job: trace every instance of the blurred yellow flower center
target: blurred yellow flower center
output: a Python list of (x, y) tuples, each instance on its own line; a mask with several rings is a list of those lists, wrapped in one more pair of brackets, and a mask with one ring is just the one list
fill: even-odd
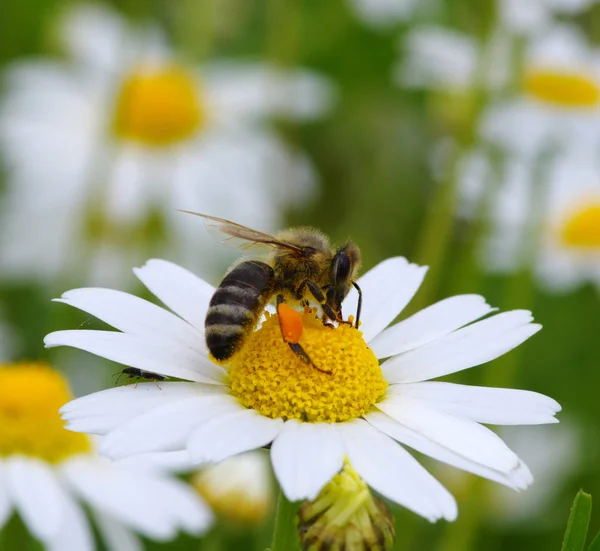
[(248, 525), (256, 525), (263, 521), (272, 507), (272, 492), (269, 467), (266, 458), (256, 455), (246, 455), (234, 457), (214, 465), (208, 466), (194, 476), (192, 482), (197, 490), (217, 514), (227, 520), (237, 524)]
[(296, 419), (309, 422), (340, 422), (359, 417), (367, 412), (386, 390), (387, 384), (382, 375), (378, 360), (365, 342), (359, 330), (346, 324), (334, 328), (325, 326), (312, 310), (302, 314), (303, 330), (300, 342), (315, 366), (303, 363), (283, 340), (277, 315), (269, 316), (260, 329), (252, 333), (230, 364), (230, 380), (232, 392), (243, 405), (271, 418)]
[(137, 70), (131, 73), (124, 81), (117, 97), (114, 124), (114, 132), (119, 138), (135, 141), (148, 146), (158, 147), (171, 145), (190, 137), (202, 126), (207, 116), (202, 104), (198, 86), (191, 75), (181, 68), (173, 65), (158, 68)]
[(561, 229), (561, 237), (564, 244), (571, 247), (590, 248), (600, 249), (600, 201), (594, 203), (588, 204), (573, 212), (565, 221)]
[(14, 364), (0, 366), (0, 457), (17, 454), (36, 457), (48, 462), (55, 463), (75, 454), (89, 452), (91, 448), (89, 439), (83, 434), (75, 433), (65, 430), (57, 410), (72, 398), (66, 380), (57, 372), (42, 364)]
[(590, 107), (596, 105), (600, 99), (600, 89), (595, 81), (587, 75), (546, 70), (531, 71), (525, 78), (524, 83), (525, 91), (536, 99), (563, 107), (573, 108), (580, 107)]

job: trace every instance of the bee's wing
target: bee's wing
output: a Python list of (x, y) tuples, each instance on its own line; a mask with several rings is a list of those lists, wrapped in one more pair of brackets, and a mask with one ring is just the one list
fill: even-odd
[(220, 239), (224, 243), (243, 250), (260, 251), (263, 247), (267, 249), (274, 248), (284, 248), (300, 252), (302, 252), (302, 248), (290, 243), (281, 241), (270, 235), (224, 219), (186, 210), (182, 210), (181, 212), (195, 215), (203, 218), (206, 226), (210, 233), (215, 233), (222, 238), (224, 234), (226, 239)]

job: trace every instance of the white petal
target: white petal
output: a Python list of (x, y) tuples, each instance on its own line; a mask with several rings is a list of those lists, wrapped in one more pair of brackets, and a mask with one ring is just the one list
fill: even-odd
[(406, 383), (422, 381), (446, 375), (488, 362), (504, 354), (517, 346), (541, 329), (540, 325), (531, 323), (532, 319), (530, 311), (516, 310), (496, 315), (453, 332), (419, 348), (394, 357), (382, 364), (383, 375), (389, 383)]
[[(152, 492), (154, 486), (154, 495), (162, 495), (163, 506), (172, 518), (178, 528), (190, 534), (199, 535), (206, 531), (214, 521), (213, 513), (197, 492), (189, 485), (175, 478), (159, 478), (155, 476), (142, 481)], [(134, 471), (130, 475), (135, 476)]]
[(291, 501), (297, 501), (303, 499), (313, 500), (323, 487), (343, 467), (344, 449), (340, 432), (335, 424), (321, 423), (307, 423), (290, 420), (285, 423), (282, 430), (273, 443), (271, 449), (271, 455), (274, 472), (287, 498)]
[[(163, 509), (166, 504), (162, 502), (162, 495), (157, 492), (147, 483), (153, 479), (142, 473), (137, 473), (100, 459), (75, 458), (65, 462), (62, 466), (62, 471), (65, 477), (83, 499), (94, 507), (121, 520), (125, 524), (153, 539), (162, 541), (174, 538), (178, 529)], [(172, 508), (177, 504), (171, 503)]]
[(195, 467), (187, 450), (178, 450), (180, 451), (145, 453), (140, 454), (122, 459), (118, 462), (137, 469), (150, 470), (163, 473), (185, 473), (193, 470)]
[(0, 460), (0, 532), (12, 513), (12, 505), (6, 470), (4, 462)]
[(519, 466), (520, 460), (504, 443), (498, 436), (485, 427), (467, 419), (461, 419), (437, 410), (430, 406), (408, 398), (400, 400), (393, 400), (387, 399), (375, 405), (379, 409), (400, 423), (462, 456), (489, 468), (505, 473), (512, 471)]
[[(394, 257), (385, 260), (377, 265), (357, 280), (363, 294), (363, 300), (361, 318), (361, 330), (367, 343), (371, 340), (396, 318), (412, 298), (423, 281), (427, 268), (411, 264), (404, 257)], [(353, 288), (343, 302), (343, 312), (345, 316), (355, 315), (358, 302), (358, 292)]]
[(64, 490), (60, 485), (55, 473), (49, 465), (38, 459), (21, 457), (12, 457), (6, 464), (6, 475), (16, 508), (31, 533), (39, 539), (47, 543), (57, 536), (65, 517), (65, 507), (66, 499)]
[(92, 508), (92, 513), (106, 547), (110, 551), (144, 551), (144, 548), (139, 538), (131, 530), (115, 519), (99, 510)]
[(223, 384), (225, 373), (223, 369), (212, 362), (204, 355), (178, 343), (161, 342), (150, 338), (112, 331), (86, 330), (67, 330), (50, 333), (43, 339), (47, 348), (59, 346), (71, 346), (128, 366), (171, 377), (210, 384)]
[(91, 527), (85, 514), (80, 505), (72, 498), (69, 496), (65, 503), (65, 512), (63, 521), (58, 535), (51, 540), (48, 544), (48, 551), (95, 551), (95, 544)]
[(518, 425), (555, 423), (559, 422), (553, 415), (562, 409), (555, 400), (538, 393), (522, 390), (471, 386), (440, 382), (422, 382), (402, 385), (394, 385), (387, 390), (391, 399), (400, 401), (406, 398), (420, 401), (451, 415), (462, 417), (481, 423), (501, 425)]
[(218, 462), (231, 456), (265, 446), (273, 441), (279, 433), (284, 423), (281, 419), (272, 419), (263, 416), (254, 410), (250, 409), (245, 409), (235, 413), (212, 419), (195, 430), (189, 438), (187, 446), (192, 458), (195, 463), (207, 463)]
[(121, 425), (107, 435), (100, 445), (99, 450), (102, 454), (114, 459), (118, 459), (128, 456), (143, 453), (181, 450), (185, 448), (185, 444), (190, 435), (198, 426), (215, 417), (237, 412), (244, 409), (235, 398), (225, 395), (211, 395), (203, 397), (198, 397), (179, 402), (173, 402), (156, 409), (151, 410)]
[(175, 341), (205, 353), (204, 336), (190, 325), (171, 313), (147, 301), (130, 294), (115, 290), (99, 288), (82, 288), (68, 291), (55, 301), (71, 305), (92, 315), (121, 331), (135, 335), (158, 339)]
[(215, 289), (209, 284), (185, 269), (168, 261), (157, 259), (150, 259), (143, 267), (134, 269), (134, 273), (150, 291), (174, 312), (190, 323), (199, 331), (204, 332), (204, 323), (207, 309)]
[(457, 508), (455, 500), (444, 487), (432, 476), (403, 448), (387, 436), (364, 421), (357, 420), (341, 424), (344, 442), (349, 460), (362, 478), (375, 490), (393, 501), (402, 505), (433, 522), (441, 518), (453, 521), (457, 515)]
[(372, 340), (369, 345), (378, 358), (383, 358), (395, 355), (422, 346), (486, 315), (494, 310), (485, 301), (483, 297), (476, 295), (459, 295), (442, 300), (422, 310), (410, 317), (386, 329)]
[(504, 473), (485, 467), (462, 456), (417, 432), (404, 426), (381, 412), (375, 411), (364, 416), (368, 422), (392, 438), (409, 446), (419, 452), (460, 469), (467, 471), (507, 486), (517, 490), (525, 489), (534, 481), (526, 465), (522, 462), (516, 470)]
[(180, 401), (205, 395), (224, 394), (229, 391), (225, 386), (205, 385), (198, 383), (172, 382), (163, 382), (158, 385), (151, 383), (144, 383), (122, 386), (98, 392), (78, 398), (66, 404), (59, 410), (63, 419), (68, 420), (67, 429), (79, 432), (87, 432), (95, 434), (105, 434), (125, 422), (143, 413), (176, 401)]
[(204, 80), (209, 101), (225, 116), (232, 118), (257, 119), (274, 115), (299, 120), (313, 119), (323, 115), (330, 108), (334, 98), (334, 89), (329, 81), (312, 72), (301, 70), (285, 71), (258, 64), (227, 62), (212, 63), (205, 69)]

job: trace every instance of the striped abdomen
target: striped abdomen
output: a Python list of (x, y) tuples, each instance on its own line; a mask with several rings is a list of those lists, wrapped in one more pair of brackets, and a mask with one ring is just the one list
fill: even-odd
[(255, 327), (264, 308), (273, 293), (274, 281), (274, 271), (269, 265), (259, 261), (247, 261), (241, 263), (225, 276), (211, 299), (205, 322), (205, 334), (207, 347), (215, 358), (220, 361), (226, 360), (234, 354), (242, 343), (244, 336)]

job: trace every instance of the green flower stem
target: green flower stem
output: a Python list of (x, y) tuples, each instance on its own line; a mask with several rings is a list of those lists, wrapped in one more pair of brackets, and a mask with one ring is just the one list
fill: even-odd
[(440, 278), (443, 271), (443, 265), (452, 234), (458, 183), (457, 172), (456, 168), (460, 153), (455, 156), (451, 170), (451, 175), (448, 180), (440, 184), (429, 208), (419, 241), (415, 260), (417, 264), (429, 266), (429, 271), (418, 292), (410, 304), (408, 314), (415, 313), (431, 303), (436, 294)]
[(272, 62), (281, 67), (292, 67), (296, 65), (301, 46), (302, 16), (302, 3), (291, 0), (270, 0), (266, 3), (267, 17), (267, 42), (266, 46), (268, 55)]
[(280, 489), (279, 494), (275, 519), (272, 543), (270, 551), (293, 551), (299, 548), (299, 541), (296, 528), (296, 523), (295, 518), (297, 510), (297, 504), (293, 503), (288, 500)]

